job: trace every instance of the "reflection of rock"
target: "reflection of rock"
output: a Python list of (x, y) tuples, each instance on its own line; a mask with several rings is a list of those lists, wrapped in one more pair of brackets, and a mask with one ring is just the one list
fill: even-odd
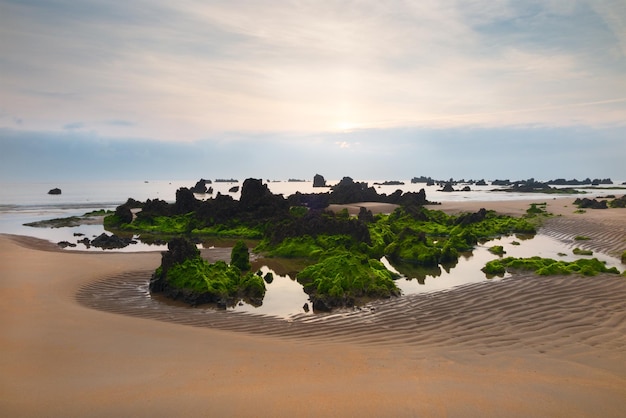
[(48, 194), (53, 195), (60, 195), (62, 193), (61, 189), (57, 188), (54, 188), (50, 190), (49, 189)]

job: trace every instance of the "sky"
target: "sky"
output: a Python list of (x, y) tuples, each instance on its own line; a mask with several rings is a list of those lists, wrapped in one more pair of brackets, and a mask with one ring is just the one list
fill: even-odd
[(349, 176), (358, 179), (404, 179), (422, 175), (438, 178), (626, 178), (626, 3), (622, 0), (402, 0), (377, 1), (240, 0), (216, 1), (0, 0), (0, 175), (1, 179), (72, 178), (187, 179), (205, 177), (309, 178), (318, 173), (333, 179)]

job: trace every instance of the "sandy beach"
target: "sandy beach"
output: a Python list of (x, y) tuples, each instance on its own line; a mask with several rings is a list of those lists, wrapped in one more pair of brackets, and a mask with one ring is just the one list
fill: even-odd
[[(32, 416), (448, 416), (452, 417), (521, 416), (624, 416), (626, 404), (626, 278), (612, 275), (540, 277), (528, 274), (432, 293), (375, 302), (367, 309), (324, 315), (295, 317), (291, 320), (215, 311), (201, 314), (189, 308), (146, 303), (145, 280), (160, 263), (160, 253), (88, 253), (59, 251), (55, 245), (31, 238), (0, 234), (0, 415), (13, 417)], [(546, 197), (547, 211), (556, 215), (546, 221), (541, 232), (573, 245), (576, 234), (592, 238), (575, 245), (616, 256), (626, 249), (626, 209), (589, 210), (576, 214), (573, 199)], [(483, 207), (514, 215), (523, 214), (533, 201), (449, 203), (431, 207), (451, 213), (475, 211)], [(372, 204), (368, 208), (381, 211), (390, 209)], [(211, 256), (225, 257), (224, 251)]]

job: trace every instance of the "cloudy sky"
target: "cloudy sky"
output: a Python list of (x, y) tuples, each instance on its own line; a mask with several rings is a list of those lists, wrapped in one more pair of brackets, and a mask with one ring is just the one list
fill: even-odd
[(626, 3), (622, 0), (442, 0), (398, 1), (231, 0), (227, 1), (97, 0), (0, 0), (0, 174), (3, 178), (72, 177), (79, 171), (84, 178), (212, 178), (216, 177), (311, 178), (317, 172), (329, 178), (343, 177), (391, 179), (425, 175), (440, 178), (614, 177), (626, 181)]

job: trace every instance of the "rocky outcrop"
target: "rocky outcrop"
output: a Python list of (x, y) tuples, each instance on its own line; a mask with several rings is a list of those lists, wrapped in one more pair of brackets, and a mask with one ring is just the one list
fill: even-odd
[(136, 241), (129, 238), (125, 238), (119, 237), (114, 234), (110, 236), (103, 232), (101, 235), (95, 238), (91, 241), (91, 245), (99, 248), (106, 249), (118, 249), (123, 248), (131, 244), (136, 244)]
[(317, 173), (314, 177), (313, 182), (313, 187), (326, 187), (326, 181), (322, 175), (318, 174)]
[(583, 198), (581, 199), (579, 198), (574, 201), (574, 204), (578, 206), (578, 208), (585, 209), (608, 209), (607, 201), (603, 200), (599, 201), (595, 199)]
[(211, 184), (211, 180), (200, 179), (194, 186), (190, 189), (192, 193), (203, 194), (204, 194), (208, 193), (209, 189), (207, 188), (207, 184)]
[(61, 189), (59, 188), (52, 188), (54, 189), (50, 189), (48, 192), (49, 195), (61, 195), (62, 193)]
[(446, 192), (454, 192), (455, 190), (450, 182), (449, 182), (444, 185), (444, 187), (439, 191)]

